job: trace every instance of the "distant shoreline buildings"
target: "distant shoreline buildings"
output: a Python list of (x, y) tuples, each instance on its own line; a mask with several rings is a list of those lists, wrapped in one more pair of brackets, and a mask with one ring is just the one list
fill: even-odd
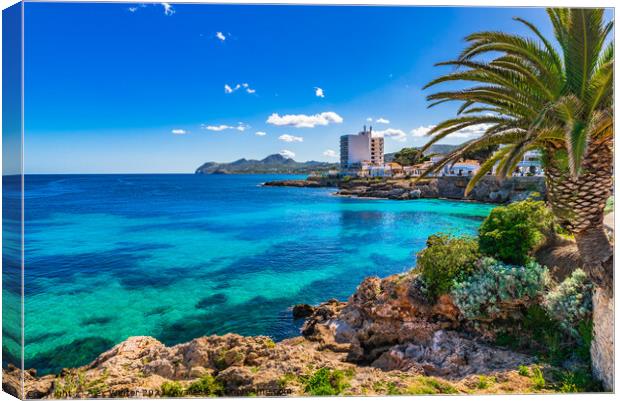
[[(384, 138), (380, 136), (373, 136), (372, 126), (367, 128), (364, 124), (362, 131), (355, 134), (348, 134), (340, 136), (340, 175), (364, 177), (391, 177), (395, 178), (418, 177), (422, 175), (436, 163), (442, 160), (445, 155), (441, 154), (432, 154), (431, 160), (411, 166), (402, 166), (396, 162), (385, 163), (384, 144)], [(436, 173), (428, 176), (461, 176), (470, 177), (476, 174), (481, 167), (479, 160), (462, 160), (445, 166)], [(541, 153), (537, 151), (528, 151), (517, 166), (513, 176), (540, 175), (544, 174), (541, 161)], [(495, 173), (494, 169), (490, 174)]]

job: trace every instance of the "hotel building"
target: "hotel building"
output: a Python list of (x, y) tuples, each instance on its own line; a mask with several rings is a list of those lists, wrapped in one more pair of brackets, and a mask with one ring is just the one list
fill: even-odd
[(362, 131), (355, 135), (342, 135), (340, 138), (340, 161), (342, 169), (360, 168), (363, 163), (369, 163), (373, 165), (382, 165), (384, 162), (384, 137), (372, 137), (372, 126), (367, 130), (365, 125)]

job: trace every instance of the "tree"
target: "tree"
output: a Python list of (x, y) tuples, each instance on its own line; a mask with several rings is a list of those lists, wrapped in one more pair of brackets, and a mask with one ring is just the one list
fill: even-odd
[(548, 192), (548, 200), (556, 219), (573, 233), (585, 268), (593, 282), (609, 296), (613, 298), (613, 250), (603, 228), (604, 206), (612, 190), (613, 136), (613, 79), (614, 43), (607, 40), (613, 26), (613, 22), (605, 23), (603, 9), (563, 9), (547, 9), (554, 32), (555, 42), (543, 36), (536, 26), (520, 18), (514, 19), (527, 27), (532, 34), (528, 37), (498, 32), (479, 32), (466, 37), (468, 44), (457, 59), (439, 64), (456, 67), (455, 71), (431, 81), (426, 87), (433, 87), (444, 82), (463, 82), (471, 84), (463, 89), (442, 91), (429, 95), (430, 107), (452, 101), (461, 102), (456, 117), (439, 123), (429, 133), (431, 137), (425, 148), (453, 133), (472, 126), (484, 129), (482, 136), (467, 142), (449, 154), (426, 173), (431, 173), (460, 158), (466, 153), (493, 145), (499, 145), (499, 149), (482, 165), (480, 170), (470, 181), (466, 191), (470, 192), (482, 176), (492, 171), (503, 177), (512, 173), (526, 151), (537, 149), (541, 151)]
[(394, 158), (394, 162), (398, 163), (403, 166), (408, 166), (417, 164), (430, 159), (426, 158), (422, 151), (416, 148), (402, 148), (401, 150), (395, 153)]

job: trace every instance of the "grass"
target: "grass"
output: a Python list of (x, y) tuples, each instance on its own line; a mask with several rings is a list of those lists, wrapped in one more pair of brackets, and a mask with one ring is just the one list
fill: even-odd
[(486, 389), (496, 382), (496, 379), (493, 377), (482, 375), (481, 374), (478, 378), (478, 382), (476, 384), (476, 388), (479, 389)]
[(532, 370), (532, 378), (533, 386), (535, 390), (541, 390), (545, 388), (546, 386), (546, 381), (541, 370), (538, 366), (535, 366)]
[(303, 380), (305, 385), (304, 389), (305, 393), (315, 396), (338, 395), (342, 393), (349, 385), (349, 378), (346, 371), (323, 367), (314, 372), (311, 376)]
[(582, 369), (574, 371), (560, 371), (555, 374), (557, 382), (553, 387), (556, 391), (564, 393), (598, 392), (602, 390), (601, 383), (594, 379), (589, 371)]
[(184, 390), (180, 383), (174, 381), (170, 381), (162, 384), (160, 388), (162, 397), (174, 398), (175, 397), (182, 397), (184, 394)]
[(222, 384), (217, 379), (212, 377), (209, 373), (198, 380), (190, 384), (190, 385), (187, 389), (188, 393), (193, 395), (212, 396), (220, 396), (224, 395), (224, 388)]
[(414, 383), (410, 384), (407, 388), (402, 394), (412, 395), (433, 394), (455, 394), (459, 392), (455, 387), (450, 384), (437, 379), (432, 377), (428, 377), (420, 376), (422, 377), (417, 377)]
[(529, 368), (523, 365), (520, 365), (518, 368), (518, 374), (522, 376), (529, 377), (530, 375), (530, 373)]

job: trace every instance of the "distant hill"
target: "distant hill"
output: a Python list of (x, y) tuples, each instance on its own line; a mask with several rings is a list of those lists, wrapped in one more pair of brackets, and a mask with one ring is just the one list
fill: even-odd
[[(457, 148), (460, 145), (438, 144), (433, 144), (424, 153), (425, 155), (436, 154), (446, 154)], [(396, 152), (391, 153), (385, 153), (385, 162), (389, 162), (393, 161)]]
[(330, 163), (314, 161), (300, 162), (285, 157), (279, 154), (272, 154), (261, 160), (244, 159), (244, 158), (228, 163), (207, 162), (196, 169), (195, 174), (307, 174), (314, 171), (327, 171), (331, 169), (338, 169), (339, 163)]

